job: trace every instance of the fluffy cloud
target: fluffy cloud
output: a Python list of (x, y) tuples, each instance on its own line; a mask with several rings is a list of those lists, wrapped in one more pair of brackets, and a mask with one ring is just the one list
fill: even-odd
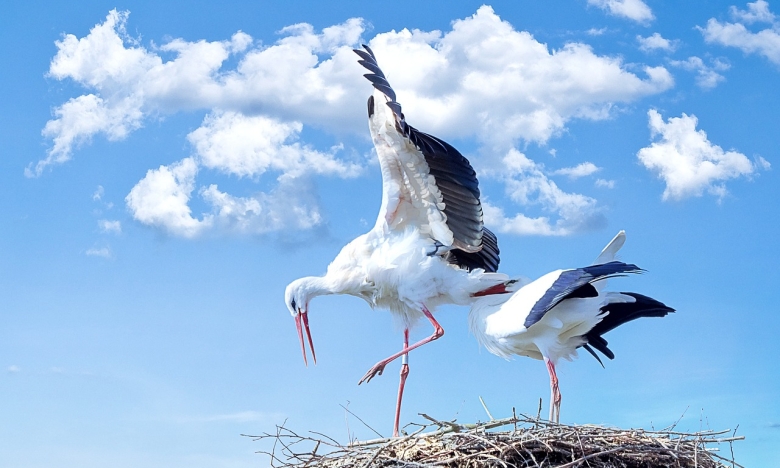
[(543, 211), (558, 218), (554, 222), (549, 216), (529, 217), (522, 214), (507, 216), (502, 208), (486, 202), (484, 208), (486, 224), (500, 232), (524, 235), (567, 235), (595, 228), (603, 224), (604, 219), (595, 199), (580, 194), (564, 192), (544, 172), (544, 167), (534, 162), (515, 149), (509, 151), (503, 160), (504, 171), (487, 175), (503, 179), (506, 185), (506, 194), (514, 202), (527, 208), (538, 206)]
[(306, 182), (301, 180), (285, 180), (274, 190), (267, 194), (262, 192), (255, 197), (235, 197), (219, 191), (216, 185), (211, 185), (200, 192), (204, 200), (212, 206), (213, 212), (212, 218), (217, 227), (229, 232), (244, 234), (261, 234), (285, 230), (300, 231), (310, 229), (321, 224), (323, 220), (314, 192)]
[(286, 178), (281, 181), (278, 187), (267, 194), (262, 192), (254, 197), (236, 197), (221, 191), (214, 184), (200, 189), (198, 194), (211, 209), (197, 216), (193, 216), (190, 201), (195, 188), (195, 178), (199, 168), (193, 158), (186, 158), (174, 164), (148, 171), (145, 177), (134, 186), (126, 198), (127, 205), (135, 219), (140, 222), (160, 229), (171, 235), (192, 238), (212, 229), (227, 233), (244, 234), (261, 234), (288, 229), (305, 230), (321, 224), (323, 220), (314, 190), (305, 179)]
[(757, 0), (756, 2), (747, 4), (748, 10), (740, 10), (734, 6), (730, 6), (730, 14), (741, 22), (749, 24), (757, 22), (774, 23), (776, 19), (776, 15), (771, 12), (767, 1), (763, 0)]
[(543, 143), (561, 131), (569, 120), (576, 118), (599, 119), (608, 118), (615, 103), (630, 102), (644, 96), (661, 92), (674, 85), (672, 77), (664, 67), (644, 67), (645, 80), (626, 70), (620, 58), (596, 55), (587, 44), (569, 43), (557, 50), (551, 50), (527, 32), (515, 30), (512, 25), (498, 17), (489, 6), (483, 6), (471, 17), (453, 22), (452, 31), (445, 34), (439, 32), (403, 31), (378, 34), (370, 43), (413, 124), (439, 136), (476, 136), (484, 145), (505, 151), (519, 140)]
[[(285, 28), (282, 33), (292, 34), (271, 47), (250, 49), (253, 39), (239, 30), (229, 40), (212, 42), (175, 39), (154, 50), (147, 50), (125, 32), (128, 13), (112, 10), (103, 23), (97, 25), (82, 39), (69, 34), (56, 43), (58, 52), (50, 64), (49, 76), (59, 80), (70, 79), (94, 92), (71, 99), (54, 110), (55, 118), (46, 124), (43, 134), (53, 142), (47, 158), (28, 168), (28, 176), (39, 175), (49, 166), (69, 160), (75, 148), (87, 142), (96, 134), (103, 134), (110, 140), (120, 140), (143, 125), (144, 120), (156, 115), (196, 109), (220, 109), (254, 114), (259, 109), (284, 117), (304, 118), (307, 122), (334, 126), (331, 118), (346, 107), (363, 110), (362, 99), (345, 91), (363, 80), (350, 49), (357, 41), (363, 29), (361, 20), (353, 19), (314, 34), (308, 24)], [(239, 54), (243, 56), (235, 70), (221, 70), (223, 64), (230, 56)], [(319, 62), (317, 53), (333, 54), (327, 61)], [(176, 55), (172, 60), (164, 61), (158, 52)], [(356, 122), (359, 111), (346, 115)]]
[(712, 144), (703, 130), (696, 130), (697, 119), (694, 115), (669, 118), (666, 124), (658, 112), (651, 109), (648, 113), (652, 139), (658, 139), (647, 147), (640, 149), (637, 156), (642, 164), (648, 169), (656, 173), (667, 184), (662, 197), (665, 201), (671, 199), (678, 200), (693, 196), (701, 196), (705, 191), (719, 198), (728, 194), (723, 181), (742, 176), (749, 176), (759, 169), (769, 169), (769, 162), (759, 157), (754, 164), (743, 154), (735, 151), (725, 151), (719, 146)]
[(731, 65), (721, 60), (711, 60), (712, 66), (706, 65), (702, 59), (693, 55), (684, 61), (671, 61), (670, 63), (674, 66), (682, 68), (696, 73), (696, 85), (703, 89), (710, 89), (714, 88), (726, 78), (718, 72), (728, 70)]
[[(222, 41), (175, 39), (147, 47), (126, 33), (127, 12), (112, 11), (83, 38), (68, 34), (56, 43), (57, 51), (47, 75), (56, 80), (71, 80), (87, 90), (57, 107), (42, 133), (52, 142), (46, 158), (28, 167), (26, 174), (33, 177), (70, 159), (76, 149), (100, 134), (111, 141), (122, 140), (149, 121), (177, 112), (207, 111), (203, 124), (187, 137), (195, 153), (179, 162), (150, 169), (126, 197), (127, 205), (136, 220), (178, 236), (193, 237), (220, 227), (237, 232), (268, 232), (268, 226), (312, 226), (321, 222), (314, 191), (298, 197), (300, 211), (294, 221), (273, 214), (273, 198), (286, 190), (287, 178), (302, 181), (312, 176), (353, 177), (361, 171), (359, 166), (342, 159), (339, 145), (323, 151), (300, 139), (306, 126), (313, 126), (339, 136), (346, 132), (365, 134), (365, 100), (371, 89), (351, 49), (360, 43), (366, 26), (359, 17), (317, 31), (309, 24), (297, 24), (281, 29), (281, 38), (271, 45), (260, 44), (241, 31)], [(673, 80), (667, 69), (623, 63), (622, 58), (598, 55), (584, 43), (568, 43), (556, 51), (498, 17), (490, 7), (484, 5), (472, 16), (454, 22), (450, 31), (401, 30), (380, 33), (368, 41), (397, 92), (412, 125), (443, 138), (475, 138), (493, 154), (504, 154), (518, 142), (544, 143), (564, 130), (571, 119), (606, 119), (615, 107), (673, 87)], [(270, 174), (279, 181), (276, 188), (249, 198), (232, 196), (195, 180), (213, 170), (257, 182)], [(626, 1), (609, 8), (631, 18), (653, 17), (649, 11), (640, 15), (642, 1)], [(212, 209), (194, 216), (190, 203), (197, 193)], [(485, 161), (486, 167), (501, 161)]]
[[(778, 23), (775, 15), (769, 11), (768, 2), (761, 0), (747, 4), (748, 10), (740, 10), (734, 7), (731, 8), (731, 13), (736, 22), (732, 23), (726, 22), (722, 23), (714, 18), (708, 20), (706, 27), (698, 28), (702, 33), (706, 42), (737, 48), (748, 54), (756, 53), (765, 57), (776, 65), (780, 65), (780, 23)], [(757, 32), (749, 31), (745, 25), (757, 22), (770, 23), (770, 27)]]
[(673, 41), (664, 38), (657, 32), (647, 37), (643, 37), (639, 35), (636, 36), (641, 51), (648, 52), (658, 50), (662, 50), (670, 52), (674, 51), (677, 47), (677, 41)]
[(596, 6), (606, 11), (613, 16), (623, 17), (643, 24), (652, 21), (654, 18), (652, 11), (642, 0), (588, 0), (588, 4)]
[(587, 176), (593, 174), (601, 169), (594, 164), (590, 162), (585, 162), (573, 167), (563, 168), (552, 172), (552, 174), (557, 175), (563, 175), (568, 177), (571, 179), (575, 179)]
[(203, 166), (239, 176), (256, 177), (268, 171), (280, 171), (289, 177), (296, 177), (309, 173), (347, 177), (355, 176), (361, 171), (357, 164), (349, 164), (339, 160), (335, 156), (336, 147), (329, 153), (320, 152), (309, 146), (296, 141), (303, 127), (300, 122), (283, 122), (264, 116), (247, 116), (234, 112), (217, 112), (207, 116), (201, 127), (186, 136), (195, 149)]
[[(54, 142), (48, 158), (38, 163), (30, 173), (39, 174), (48, 166), (68, 160), (74, 148), (100, 133), (113, 140), (124, 138), (151, 115), (194, 109), (220, 109), (254, 116), (260, 111), (281, 121), (315, 125), (337, 132), (364, 132), (364, 100), (370, 89), (352, 51), (364, 30), (363, 20), (354, 18), (316, 33), (310, 25), (298, 24), (281, 30), (287, 36), (268, 47), (253, 47), (251, 37), (239, 31), (229, 40), (217, 42), (173, 40), (158, 48), (160, 52), (174, 53), (176, 57), (165, 62), (156, 50), (148, 50), (124, 33), (128, 14), (113, 11), (83, 39), (69, 34), (57, 43), (58, 50), (48, 75), (59, 80), (70, 79), (95, 92), (73, 99), (55, 109), (55, 119), (48, 122), (43, 134)], [(370, 42), (414, 124), (444, 137), (476, 135), (486, 142), (524, 140), (545, 142), (572, 118), (605, 118), (614, 103), (627, 102), (668, 89), (674, 82), (664, 67), (645, 67), (646, 80), (626, 70), (620, 58), (596, 55), (588, 45), (573, 42), (555, 51), (499, 18), (489, 6), (483, 6), (472, 16), (455, 22), (448, 33), (403, 30), (377, 34)], [(230, 55), (240, 56), (235, 70), (222, 66)]]
[(170, 166), (161, 166), (157, 169), (149, 170), (144, 178), (135, 185), (125, 199), (128, 207), (133, 214), (134, 218), (144, 224), (160, 228), (171, 234), (186, 237), (194, 237), (212, 224), (211, 216), (201, 219), (194, 218), (188, 203), (195, 186), (195, 179), (198, 169), (196, 162), (191, 157), (183, 160)]

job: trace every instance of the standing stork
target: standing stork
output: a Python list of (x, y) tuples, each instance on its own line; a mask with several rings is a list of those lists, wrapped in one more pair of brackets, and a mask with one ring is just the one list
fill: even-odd
[(511, 294), (480, 297), (473, 303), (469, 316), (470, 329), (480, 343), (495, 355), (509, 359), (515, 354), (545, 361), (549, 373), (551, 392), (549, 421), (559, 422), (561, 398), (555, 367), (560, 357), (570, 360), (577, 355), (577, 348), (583, 347), (604, 366), (594, 348), (610, 359), (615, 358), (602, 335), (623, 324), (642, 317), (663, 317), (675, 310), (642, 294), (621, 292), (607, 292), (603, 290), (607, 278), (642, 272), (636, 265), (615, 261), (615, 255), (625, 241), (625, 231), (620, 231), (601, 253), (593, 265), (581, 268), (554, 271), (524, 285)]
[[(378, 64), (372, 50), (364, 44), (363, 50), (355, 50), (360, 64), (370, 72), (364, 75), (375, 88), (368, 100), (369, 127), (380, 165), (383, 184), (381, 207), (374, 228), (345, 245), (328, 267), (325, 275), (300, 278), (287, 285), (285, 296), (286, 304), (295, 320), (304, 359), (306, 363), (304, 332), (316, 364), (316, 359), (308, 321), (309, 302), (316, 296), (331, 294), (348, 294), (362, 298), (372, 307), (388, 309), (404, 326), (403, 349), (377, 363), (360, 379), (359, 384), (382, 374), (387, 364), (399, 357), (403, 357), (394, 422), (394, 436), (398, 436), (401, 404), (405, 382), (409, 372), (408, 352), (441, 337), (445, 331), (431, 313), (439, 304), (450, 303), (468, 305), (480, 291), (504, 292), (507, 277), (496, 272), (499, 262), (499, 251), (495, 235), (483, 226), (483, 216), (476, 174), (468, 160), (449, 144), (408, 125), (395, 93)], [(424, 316), (434, 328), (431, 336), (409, 345), (409, 328)]]

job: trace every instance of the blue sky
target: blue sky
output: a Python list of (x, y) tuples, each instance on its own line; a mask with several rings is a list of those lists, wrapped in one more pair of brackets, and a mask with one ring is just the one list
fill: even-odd
[[(775, 2), (673, 2), (629, 0), (548, 1), (544, 2), (315, 2), (124, 2), (27, 2), (4, 7), (0, 22), (0, 53), (3, 57), (0, 177), (0, 465), (23, 467), (245, 467), (265, 464), (260, 445), (238, 435), (269, 431), (284, 421), (294, 430), (315, 430), (342, 439), (374, 435), (341, 408), (343, 404), (385, 435), (391, 432), (398, 366), (360, 388), (355, 383), (373, 363), (399, 349), (403, 339), (386, 311), (372, 311), (357, 297), (323, 297), (311, 303), (311, 322), (319, 363), (304, 368), (292, 320), (283, 303), (284, 286), (299, 276), (322, 274), (341, 246), (373, 225), (382, 189), (365, 122), (365, 100), (371, 91), (350, 49), (363, 41), (372, 45), (412, 125), (456, 144), (478, 170), (489, 226), (498, 232), (504, 273), (536, 277), (554, 269), (587, 265), (620, 228), (628, 232), (622, 258), (648, 270), (643, 276), (612, 281), (611, 288), (648, 294), (679, 310), (670, 317), (630, 324), (606, 336), (617, 357), (603, 369), (589, 356), (561, 364), (562, 422), (660, 428), (682, 418), (679, 429), (738, 428), (748, 438), (734, 449), (740, 463), (768, 467), (780, 442), (780, 349), (776, 305), (780, 183), (776, 175), (780, 110), (780, 6)], [(468, 332), (465, 308), (445, 307), (438, 312), (446, 337), (413, 353), (402, 422), (418, 421), (417, 413), (469, 421), (486, 418), (477, 397), (482, 396), (494, 414), (533, 413), (549, 392), (545, 366), (528, 358), (507, 362), (480, 349)], [(413, 337), (429, 335), (421, 325)]]

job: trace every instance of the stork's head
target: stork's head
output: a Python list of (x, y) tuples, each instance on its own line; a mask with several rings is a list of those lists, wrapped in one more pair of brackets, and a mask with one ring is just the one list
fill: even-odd
[(303, 334), (305, 330), (315, 365), (316, 363), (316, 357), (308, 322), (308, 304), (310, 299), (316, 295), (312, 277), (305, 277), (294, 281), (287, 286), (285, 293), (285, 300), (288, 308), (295, 321), (305, 364), (307, 365), (307, 359), (304, 339)]

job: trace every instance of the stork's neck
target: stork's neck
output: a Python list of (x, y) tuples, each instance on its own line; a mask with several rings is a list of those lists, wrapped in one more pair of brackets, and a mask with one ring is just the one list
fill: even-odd
[(330, 273), (322, 276), (314, 276), (306, 277), (301, 279), (301, 287), (305, 290), (306, 296), (310, 299), (321, 295), (340, 294), (347, 294), (360, 296), (362, 292), (358, 284), (353, 284), (354, 282), (350, 276), (339, 275)]
[(313, 276), (305, 277), (300, 279), (301, 287), (304, 291), (307, 298), (311, 299), (318, 296), (332, 294), (338, 294), (343, 293), (326, 274), (325, 276)]

